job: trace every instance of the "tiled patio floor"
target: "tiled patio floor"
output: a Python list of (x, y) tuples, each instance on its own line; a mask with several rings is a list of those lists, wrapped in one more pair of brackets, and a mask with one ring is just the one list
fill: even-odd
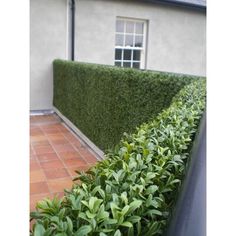
[(90, 152), (87, 146), (82, 144), (78, 137), (73, 134), (64, 124), (59, 117), (54, 114), (53, 115), (33, 116), (30, 117), (30, 210), (34, 210), (36, 202), (45, 197), (52, 197), (57, 194), (62, 197), (63, 193), (63, 189), (72, 187), (72, 178), (76, 175), (75, 170), (87, 170), (90, 166), (95, 164), (98, 160), (96, 159), (95, 155)]

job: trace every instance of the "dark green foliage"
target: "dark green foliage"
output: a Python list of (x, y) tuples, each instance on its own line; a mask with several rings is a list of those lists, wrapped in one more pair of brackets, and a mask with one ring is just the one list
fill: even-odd
[(46, 200), (37, 204), (38, 211), (32, 214), (32, 218), (36, 219), (36, 223), (33, 227), (32, 235), (47, 236), (64, 236), (68, 235), (73, 236), (122, 236), (141, 236), (162, 235), (174, 204), (177, 193), (185, 172), (186, 162), (189, 156), (192, 143), (202, 114), (205, 108), (205, 99), (206, 93), (204, 80), (198, 80), (183, 88), (174, 99), (170, 107), (162, 112), (152, 121), (142, 125), (131, 135), (126, 135), (114, 149), (106, 154), (106, 159), (100, 162), (86, 173), (79, 173), (80, 185), (75, 184), (71, 190), (67, 192), (62, 200)]
[(110, 66), (106, 66), (74, 62), (68, 61), (54, 60), (54, 98), (53, 102), (55, 107), (72, 122), (92, 141), (103, 150), (113, 147), (118, 143), (124, 131), (130, 133), (134, 131), (137, 126), (152, 119), (160, 113), (164, 108), (168, 107), (174, 95), (185, 85), (191, 82), (195, 77), (156, 72), (119, 68)]

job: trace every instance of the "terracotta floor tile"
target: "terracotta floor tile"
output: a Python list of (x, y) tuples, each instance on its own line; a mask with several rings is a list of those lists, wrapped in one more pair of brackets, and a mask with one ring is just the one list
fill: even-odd
[(75, 151), (74, 147), (70, 144), (57, 144), (59, 145), (55, 145), (53, 146), (57, 152), (66, 152)]
[(62, 178), (69, 177), (69, 174), (65, 168), (60, 168), (62, 169), (51, 169), (45, 170), (45, 174), (47, 178), (48, 179), (53, 179)]
[(35, 154), (33, 147), (33, 146), (34, 145), (30, 146), (29, 150), (30, 148), (30, 154)]
[(50, 141), (61, 140), (65, 140), (65, 138), (63, 134), (59, 133), (55, 134), (48, 134), (47, 137), (49, 140)]
[(47, 184), (44, 180), (43, 182), (31, 183), (30, 184), (30, 193), (31, 195), (35, 194), (48, 193), (49, 193), (49, 189)]
[(30, 154), (30, 160), (36, 161), (37, 159), (37, 155), (33, 154)]
[(60, 128), (59, 128), (62, 133), (70, 133), (70, 130), (68, 129), (63, 125), (62, 124)]
[(33, 147), (42, 146), (46, 146), (50, 145), (49, 141), (45, 139), (46, 140), (41, 140), (33, 142), (32, 145)]
[[(30, 124), (30, 131), (37, 131), (42, 130), (40, 128), (36, 126), (32, 126), (32, 124)], [(30, 119), (32, 118), (33, 119), (35, 117), (31, 116)]]
[(56, 134), (60, 132), (57, 128), (54, 128), (50, 129), (45, 129), (44, 128), (43, 133), (48, 134)]
[(41, 126), (42, 131), (43, 130), (47, 130), (54, 129), (56, 128), (55, 125), (55, 124), (45, 124)]
[(53, 134), (47, 135), (48, 138), (52, 144), (68, 144), (69, 142), (74, 144), (74, 143), (78, 142), (79, 144), (79, 141), (75, 136), (70, 133), (60, 133), (56, 134)]
[(77, 158), (70, 158), (72, 159), (67, 159), (63, 160), (63, 161), (67, 167), (77, 166), (81, 166), (79, 165), (83, 166), (87, 164), (84, 160)]
[(49, 188), (52, 193), (59, 192), (65, 191), (63, 190), (65, 189), (70, 189), (72, 187), (73, 183), (72, 179), (70, 178), (64, 178), (64, 179), (48, 180), (48, 184)]
[(59, 160), (59, 159), (56, 153), (47, 153), (45, 154), (37, 155), (37, 157), (40, 163), (41, 162), (48, 161)]
[(49, 126), (52, 128), (57, 128), (60, 132), (60, 128), (62, 127), (62, 124), (57, 122), (58, 123), (52, 124)]
[(46, 145), (42, 146), (35, 146), (34, 149), (35, 153), (39, 155), (42, 154), (50, 153), (54, 153), (54, 151), (51, 145)]
[(68, 141), (69, 140), (72, 144), (73, 143), (79, 142), (77, 137), (74, 137), (76, 136), (71, 133), (65, 133), (64, 135)]
[(82, 165), (84, 166), (80, 165), (82, 166), (67, 167), (69, 168), (67, 169), (72, 177), (74, 177), (78, 175), (75, 171), (79, 170), (80, 171), (86, 172), (90, 167), (89, 165)]
[(62, 138), (60, 139), (50, 140), (50, 141), (52, 145), (56, 145), (63, 144), (61, 145), (65, 144), (69, 144), (69, 142), (66, 138)]
[(94, 164), (98, 161), (94, 155), (89, 151), (85, 148), (81, 148), (78, 150), (80, 154), (84, 159), (85, 160), (87, 160), (85, 161), (91, 164)]
[(73, 142), (73, 146), (78, 150), (85, 147), (84, 146), (82, 143), (82, 141), (81, 143), (78, 139), (76, 142)]
[(44, 135), (39, 135), (35, 136), (31, 136), (30, 138), (30, 142), (33, 144), (35, 142), (41, 141), (45, 141), (46, 140), (47, 142), (47, 137)]
[(86, 159), (87, 163), (92, 164), (96, 164), (99, 160), (92, 155), (90, 155), (92, 156), (88, 155), (86, 156), (85, 157), (85, 161)]
[(54, 121), (59, 122), (60, 120), (60, 119), (57, 115), (53, 114), (49, 114), (51, 115), (45, 115), (35, 116), (35, 118), (37, 122), (41, 121), (50, 122)]
[(36, 131), (32, 130), (34, 131), (30, 130), (30, 136), (34, 136), (43, 135), (43, 132), (40, 130), (34, 130)]
[(55, 123), (48, 122), (50, 123), (46, 123), (45, 121), (44, 125), (42, 125), (39, 127), (43, 130), (50, 129), (58, 128), (56, 127), (59, 123), (58, 124), (59, 121)]
[[(30, 201), (30, 209), (34, 209), (36, 202), (46, 197), (52, 197), (58, 193), (61, 198), (64, 194), (64, 189), (66, 188), (70, 189), (73, 184), (72, 178), (76, 176), (75, 170), (81, 170), (86, 171), (96, 160), (91, 153), (84, 151), (87, 147), (71, 130), (66, 128), (59, 117), (56, 115), (44, 115), (42, 116), (36, 116), (30, 117), (30, 146), (29, 150), (30, 158), (30, 182), (30, 192), (31, 196)], [(76, 181), (77, 184), (80, 181)]]
[(35, 171), (31, 171), (30, 174), (30, 183), (41, 182), (45, 181), (46, 180), (44, 172), (41, 170), (33, 170)]
[(80, 154), (76, 151), (71, 151), (67, 152), (60, 152), (59, 154), (60, 158), (62, 158), (64, 160), (74, 158), (80, 158), (81, 160), (81, 158)]
[(59, 160), (54, 160), (50, 161), (40, 162), (41, 167), (45, 170), (46, 169), (55, 169), (62, 168), (64, 167), (63, 163)]
[(42, 125), (42, 123), (40, 126), (42, 130), (47, 129), (53, 128), (52, 127), (52, 125), (50, 124), (45, 123), (45, 124)]
[(30, 160), (30, 171), (33, 171), (41, 169), (40, 168), (40, 167), (39, 163), (35, 160)]

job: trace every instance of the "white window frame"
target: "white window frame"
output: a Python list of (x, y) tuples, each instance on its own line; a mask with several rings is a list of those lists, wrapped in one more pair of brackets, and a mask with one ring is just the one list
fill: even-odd
[[(132, 50), (131, 59), (132, 60), (123, 60), (123, 50), (122, 51), (122, 53), (121, 60), (116, 60), (114, 54), (114, 65), (116, 61), (117, 62), (121, 62), (121, 67), (123, 67), (123, 62), (131, 62), (131, 66), (133, 64), (133, 62), (139, 62), (140, 64), (140, 68), (138, 69), (146, 69), (146, 62), (145, 64), (146, 56), (146, 49), (147, 31), (147, 20), (138, 19), (134, 18), (122, 17), (118, 16), (120, 17), (116, 17), (116, 22), (119, 20), (127, 22), (134, 22), (134, 23), (138, 22), (143, 23), (143, 34), (137, 34), (135, 33), (135, 29), (134, 27), (134, 32), (132, 35), (134, 36), (133, 39), (134, 40), (135, 40), (135, 36), (141, 36), (143, 37), (143, 42), (142, 47), (121, 46), (116, 46), (116, 41), (115, 43), (115, 50), (118, 49), (130, 49)], [(140, 61), (134, 61), (133, 58), (133, 50), (140, 50)], [(130, 35), (132, 34), (130, 33), (126, 33), (126, 23), (125, 25), (124, 32), (117, 32), (115, 29), (115, 40), (116, 40), (116, 36), (117, 34), (124, 35)], [(125, 36), (124, 39), (122, 40), (125, 40)], [(124, 46), (124, 41), (123, 44)], [(133, 26), (135, 27), (135, 25)], [(131, 68), (133, 67), (129, 67)], [(133, 42), (134, 44), (134, 41)]]

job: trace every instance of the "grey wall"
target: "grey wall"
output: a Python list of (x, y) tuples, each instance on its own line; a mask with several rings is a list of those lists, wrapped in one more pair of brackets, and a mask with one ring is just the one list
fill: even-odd
[(184, 9), (180, 7), (161, 6), (157, 4), (135, 2), (129, 1), (93, 0), (76, 0), (76, 49), (75, 54), (76, 60), (87, 62), (107, 64), (114, 65), (115, 28), (116, 16), (136, 18), (147, 20), (149, 30), (148, 34), (147, 57), (147, 69), (199, 75), (206, 75), (206, 34), (205, 30), (206, 18), (205, 14), (202, 12)]
[(30, 110), (52, 109), (53, 86), (52, 71), (52, 61), (56, 58), (66, 59), (67, 55), (67, 0), (30, 0)]
[[(206, 71), (206, 60), (205, 56), (206, 50), (205, 28), (206, 18), (205, 14), (198, 11), (189, 10), (178, 7), (161, 6), (157, 4), (134, 2), (130, 1), (108, 0), (76, 0), (76, 22), (75, 59), (79, 61), (114, 65), (115, 28), (116, 16), (142, 19), (148, 21), (148, 36), (146, 69), (184, 73), (196, 75), (205, 75)], [(68, 0), (30, 0), (30, 110), (37, 110), (52, 109), (53, 87), (52, 61), (56, 58), (68, 59)]]

